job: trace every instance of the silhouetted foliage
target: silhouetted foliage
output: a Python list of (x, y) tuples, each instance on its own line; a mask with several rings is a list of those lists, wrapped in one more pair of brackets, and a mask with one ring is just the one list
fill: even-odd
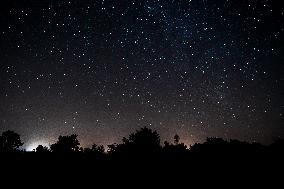
[(99, 145), (99, 146), (95, 144), (93, 144), (91, 148), (85, 148), (83, 152), (86, 154), (88, 154), (97, 159), (101, 159), (105, 157), (106, 153), (105, 155), (105, 150), (103, 145)]
[(144, 127), (134, 133), (130, 134), (128, 139), (126, 139), (124, 140), (124, 144), (131, 144), (135, 145), (143, 150), (156, 150), (160, 148), (160, 138), (159, 134), (155, 131), (152, 131), (151, 129)]
[(58, 141), (50, 146), (51, 151), (57, 153), (63, 153), (78, 152), (79, 150), (79, 146), (80, 144), (77, 138), (77, 135), (75, 134), (73, 134), (69, 136), (59, 136)]
[(180, 137), (176, 134), (174, 137), (174, 144), (170, 144), (170, 143), (166, 141), (164, 142), (163, 151), (163, 157), (173, 159), (177, 159), (186, 158), (188, 154), (188, 150), (186, 145), (183, 143), (179, 143), (180, 139)]
[(174, 143), (177, 144), (178, 144), (180, 139), (179, 135), (176, 134), (174, 137)]
[(134, 133), (130, 134), (128, 138), (123, 138), (122, 140), (123, 144), (117, 144), (109, 145), (109, 153), (112, 154), (125, 156), (132, 157), (150, 157), (159, 153), (161, 149), (160, 142), (160, 138), (159, 134), (155, 131), (152, 131), (151, 129), (144, 127)]
[[(60, 165), (64, 162), (68, 167), (79, 162), (87, 162), (83, 166), (99, 165), (94, 162), (100, 162), (106, 160), (109, 164), (111, 160), (126, 160), (126, 163), (133, 161), (136, 166), (144, 162), (150, 163), (159, 161), (164, 165), (168, 165), (163, 162), (181, 162), (173, 165), (182, 167), (188, 164), (189, 166), (200, 165), (218, 165), (222, 164), (232, 167), (238, 163), (242, 164), (246, 163), (251, 166), (253, 164), (257, 166), (261, 163), (282, 162), (284, 157), (282, 152), (284, 145), (283, 140), (279, 139), (269, 146), (265, 146), (258, 143), (254, 143), (242, 142), (238, 140), (225, 140), (221, 138), (207, 138), (205, 142), (192, 145), (188, 148), (184, 143), (180, 142), (180, 137), (176, 134), (173, 138), (172, 142), (165, 141), (163, 146), (160, 145), (160, 137), (158, 133), (148, 128), (144, 127), (136, 131), (128, 136), (123, 138), (120, 144), (115, 143), (107, 146), (109, 150), (105, 151), (104, 146), (94, 144), (89, 148), (82, 148), (75, 134), (68, 136), (59, 136), (58, 141), (50, 146), (50, 148), (40, 145), (36, 148), (36, 153), (27, 152), (15, 153), (5, 153), (16, 151), (23, 144), (20, 139), (20, 136), (12, 131), (3, 132), (0, 138), (1, 150), (0, 158), (4, 158), (4, 161), (21, 160), (32, 160), (28, 162), (49, 163), (56, 162)], [(63, 154), (68, 154), (68, 156), (62, 155)]]
[(108, 154), (115, 154), (119, 146), (117, 143), (112, 144), (108, 145), (108, 151), (107, 149)]
[(39, 153), (46, 153), (51, 151), (49, 150), (48, 147), (42, 145), (38, 145), (37, 149), (36, 147), (36, 152)]
[(93, 152), (104, 153), (105, 151), (104, 146), (103, 145), (99, 145), (99, 146), (95, 144), (92, 145), (92, 150)]
[(13, 131), (8, 130), (8, 131), (3, 132), (1, 136), (0, 137), (0, 151), (3, 152), (13, 152), (17, 151), (19, 147), (23, 145), (23, 144), (20, 138), (20, 135), (16, 133)]

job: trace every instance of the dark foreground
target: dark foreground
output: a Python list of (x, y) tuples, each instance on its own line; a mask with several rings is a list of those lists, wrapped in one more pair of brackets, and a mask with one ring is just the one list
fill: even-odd
[(26, 180), (37, 180), (49, 182), (51, 181), (58, 181), (67, 184), (76, 184), (92, 182), (110, 185), (117, 183), (123, 184), (124, 183), (134, 182), (142, 184), (153, 182), (164, 184), (200, 184), (202, 185), (227, 183), (228, 182), (234, 185), (243, 184), (249, 182), (256, 185), (268, 184), (272, 185), (278, 183), (282, 183), (284, 170), (283, 163), (284, 158), (282, 148), (278, 148), (264, 147), (264, 148), (241, 152), (223, 151), (222, 152), (208, 149), (203, 151), (195, 152), (190, 151), (186, 154), (165, 155), (163, 156), (157, 155), (133, 154), (129, 156), (121, 155), (112, 156), (107, 155), (99, 157), (93, 154), (77, 153), (63, 154), (27, 152), (23, 153), (1, 154), (1, 172), (5, 174), (5, 178), (14, 178)]
[[(117, 189), (119, 183), (123, 185), (133, 183), (130, 188), (137, 188), (147, 184), (146, 189), (153, 186), (147, 183), (155, 182), (161, 185), (175, 184), (174, 188), (178, 188), (177, 185), (191, 186), (197, 184), (199, 189), (202, 185), (208, 185), (212, 187), (214, 183), (218, 185), (228, 183), (225, 188), (231, 188), (237, 185), (241, 188), (248, 188), (247, 182), (252, 183), (253, 189), (260, 185), (261, 187), (274, 188), (274, 185), (281, 189), (277, 184), (283, 185), (284, 166), (284, 157), (283, 153), (284, 145), (284, 140), (279, 139), (270, 145), (264, 145), (257, 143), (242, 142), (237, 140), (231, 140), (227, 141), (220, 138), (209, 138), (203, 143), (198, 143), (188, 147), (184, 144), (179, 142), (179, 136), (174, 136), (174, 143), (170, 143), (166, 141), (161, 145), (160, 138), (157, 132), (147, 128), (143, 128), (128, 136), (128, 138), (123, 138), (122, 143), (109, 145), (107, 151), (101, 146), (94, 145), (90, 148), (81, 148), (76, 135), (64, 136), (59, 136), (58, 141), (50, 146), (50, 148), (39, 145), (34, 152), (19, 151), (18, 147), (23, 144), (20, 139), (19, 135), (11, 131), (3, 132), (0, 138), (0, 169), (1, 173), (0, 188), (11, 188), (15, 184), (20, 184), (22, 188), (24, 183), (31, 183), (38, 188), (42, 188), (49, 184), (57, 182), (63, 183), (65, 189), (69, 185), (78, 185), (81, 189), (86, 184), (91, 184), (93, 189), (100, 184), (107, 186), (115, 185)], [(5, 181), (9, 181), (7, 187), (3, 187)], [(33, 184), (40, 181), (39, 185)], [(55, 185), (50, 188), (56, 188)]]

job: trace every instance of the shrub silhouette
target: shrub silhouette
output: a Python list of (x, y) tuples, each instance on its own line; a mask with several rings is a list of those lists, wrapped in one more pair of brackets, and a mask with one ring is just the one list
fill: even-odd
[(1, 136), (0, 137), (0, 151), (3, 152), (13, 152), (17, 151), (19, 147), (23, 145), (23, 144), (20, 138), (20, 135), (16, 133), (13, 131), (8, 130), (8, 131), (3, 132)]
[(79, 150), (79, 146), (80, 144), (77, 138), (77, 135), (75, 134), (73, 134), (69, 136), (59, 136), (58, 141), (50, 146), (51, 151), (57, 153), (65, 153), (78, 152)]
[(37, 149), (36, 147), (36, 152), (39, 153), (46, 153), (51, 151), (49, 150), (48, 147), (42, 145), (38, 145)]

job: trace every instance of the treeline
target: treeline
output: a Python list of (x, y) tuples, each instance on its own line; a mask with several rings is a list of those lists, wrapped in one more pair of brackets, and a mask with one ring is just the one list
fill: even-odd
[(186, 160), (195, 159), (202, 160), (211, 159), (209, 160), (231, 158), (241, 160), (248, 160), (263, 157), (263, 158), (272, 157), (280, 157), (282, 150), (283, 152), (284, 140), (279, 139), (270, 145), (266, 146), (259, 143), (253, 143), (243, 142), (236, 140), (231, 140), (227, 141), (221, 138), (209, 138), (203, 143), (197, 143), (188, 147), (183, 143), (180, 142), (180, 136), (174, 135), (172, 144), (166, 140), (162, 146), (158, 132), (145, 127), (123, 138), (121, 144), (116, 144), (116, 143), (109, 145), (107, 150), (101, 145), (94, 144), (89, 148), (84, 148), (80, 147), (80, 143), (75, 134), (67, 136), (59, 136), (59, 137), (56, 143), (50, 145), (50, 147), (40, 145), (32, 152), (28, 152), (19, 149), (24, 144), (21, 140), (20, 135), (10, 130), (3, 132), (0, 138), (0, 151), (2, 155), (5, 154), (31, 154), (43, 156), (65, 155), (72, 156), (90, 157), (93, 159), (131, 159), (146, 159), (153, 160), (157, 159), (168, 160)]

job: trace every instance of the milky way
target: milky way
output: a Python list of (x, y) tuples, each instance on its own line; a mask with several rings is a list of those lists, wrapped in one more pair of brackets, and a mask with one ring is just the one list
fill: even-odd
[(98, 144), (109, 144), (120, 141), (122, 137), (144, 126), (158, 130), (163, 140), (171, 141), (175, 133), (179, 134), (182, 141), (189, 145), (213, 136), (266, 143), (272, 142), (275, 138), (284, 137), (284, 69), (283, 34), (284, 9), (280, 1), (264, 0), (220, 0), (216, 1), (196, 0), (160, 0), (138, 1), (128, 0), (106, 1), (85, 0), (63, 1), (7, 0), (1, 2), (0, 19), (0, 131), (13, 130), (20, 134), (27, 146), (43, 141), (47, 144), (53, 142), (59, 135), (77, 133), (82, 145), (87, 146), (94, 142)]

